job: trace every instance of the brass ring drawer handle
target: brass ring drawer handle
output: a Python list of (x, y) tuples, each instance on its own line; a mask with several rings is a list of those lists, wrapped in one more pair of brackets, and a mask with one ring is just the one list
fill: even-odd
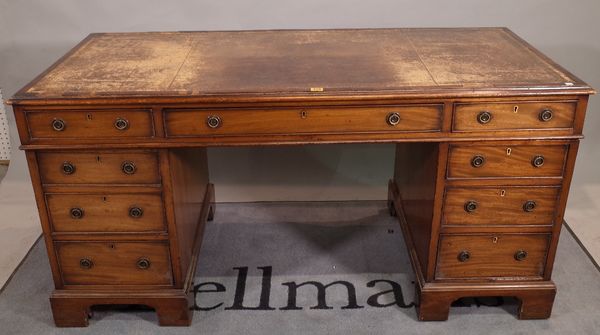
[(546, 122), (550, 121), (553, 117), (553, 112), (549, 109), (544, 109), (544, 110), (540, 112), (539, 117), (540, 121), (545, 122)]
[(116, 129), (121, 131), (126, 130), (129, 126), (129, 121), (123, 118), (120, 118), (120, 117), (116, 119), (114, 125)]
[(526, 212), (531, 212), (535, 209), (536, 205), (536, 202), (534, 201), (528, 200), (530, 201), (526, 201), (523, 206), (523, 210)]
[(84, 215), (84, 210), (81, 208), (76, 207), (70, 209), (70, 215), (72, 219), (82, 219)]
[(471, 162), (471, 164), (474, 168), (478, 168), (484, 165), (485, 163), (485, 157), (480, 155), (475, 155), (477, 156), (474, 156)]
[(124, 163), (123, 161), (121, 168), (123, 173), (128, 174), (126, 175), (131, 175), (135, 173), (137, 168), (136, 167), (134, 163), (129, 161), (125, 161)]
[(388, 114), (386, 119), (387, 123), (391, 126), (395, 126), (399, 124), (401, 120), (400, 116), (397, 112), (393, 112), (393, 113)]
[(467, 251), (461, 251), (458, 255), (457, 257), (460, 262), (467, 262), (471, 257), (470, 253)]
[(477, 117), (477, 121), (481, 124), (485, 124), (489, 123), (492, 119), (493, 118), (491, 113), (487, 111), (482, 111), (484, 112), (480, 112)]
[(87, 258), (81, 258), (79, 264), (82, 269), (90, 269), (93, 267), (93, 263), (91, 259)]
[(54, 130), (58, 132), (62, 131), (66, 128), (66, 124), (64, 120), (60, 119), (53, 119), (52, 124), (53, 131)]
[(472, 200), (468, 201), (467, 201), (464, 206), (464, 210), (468, 213), (470, 213), (474, 212), (477, 208), (478, 205), (476, 201)]
[(520, 250), (516, 252), (514, 256), (515, 260), (520, 261), (521, 261), (525, 260), (528, 254), (527, 252), (523, 250)]
[(543, 156), (539, 155), (537, 156), (536, 156), (532, 159), (531, 163), (534, 167), (538, 168), (543, 166), (545, 162), (545, 160)]
[(219, 128), (220, 127), (222, 122), (220, 117), (215, 115), (210, 115), (212, 116), (208, 116), (206, 123), (207, 123), (207, 126), (213, 129)]
[(74, 164), (70, 162), (66, 161), (67, 162), (63, 162), (62, 167), (62, 172), (66, 175), (70, 175), (74, 173), (76, 169)]
[(134, 206), (129, 209), (129, 216), (133, 218), (138, 218), (142, 217), (143, 213), (143, 209), (139, 207), (135, 206)]
[(144, 270), (148, 269), (149, 268), (151, 264), (149, 259), (145, 258), (139, 258), (136, 264), (139, 269)]

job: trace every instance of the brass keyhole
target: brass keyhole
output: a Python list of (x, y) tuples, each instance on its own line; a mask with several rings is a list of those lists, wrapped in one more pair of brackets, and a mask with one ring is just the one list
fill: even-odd
[(501, 190), (500, 192), (500, 196), (503, 197), (506, 195), (506, 191), (505, 190)]
[(507, 148), (506, 151), (507, 156), (510, 156), (512, 152), (512, 148)]
[(88, 113), (86, 116), (87, 120), (92, 120), (92, 114)]
[(513, 108), (513, 112), (515, 113), (519, 113), (518, 112), (519, 107), (518, 106), (514, 106)]
[(495, 235), (492, 239), (492, 241), (495, 245), (497, 243), (499, 238), (496, 236)]
[(302, 110), (300, 113), (300, 115), (302, 119), (306, 119), (308, 115), (307, 111), (306, 110)]

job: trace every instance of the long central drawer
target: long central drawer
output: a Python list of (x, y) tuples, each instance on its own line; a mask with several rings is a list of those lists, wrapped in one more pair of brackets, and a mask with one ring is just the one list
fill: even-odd
[(433, 132), (440, 131), (441, 125), (443, 104), (426, 104), (424, 105), (410, 105), (367, 107), (290, 108), (286, 109), (246, 109), (242, 110), (234, 109), (223, 110), (173, 109), (165, 110), (165, 132), (167, 137), (211, 136), (276, 134), (338, 133), (399, 132)]

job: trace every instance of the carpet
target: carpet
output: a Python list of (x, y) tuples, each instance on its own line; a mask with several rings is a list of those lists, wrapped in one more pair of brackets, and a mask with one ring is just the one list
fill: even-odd
[(215, 219), (207, 225), (195, 280), (196, 304), (192, 326), (188, 328), (159, 327), (153, 310), (123, 306), (116, 308), (96, 307), (88, 328), (55, 328), (48, 299), (53, 286), (43, 240), (38, 242), (0, 295), (0, 334), (347, 334), (562, 334), (597, 334), (600, 330), (600, 274), (570, 234), (564, 229), (558, 249), (553, 278), (558, 288), (553, 314), (549, 320), (523, 321), (516, 319), (517, 301), (513, 299), (461, 299), (451, 308), (449, 320), (445, 322), (418, 322), (413, 304), (414, 278), (400, 230), (394, 218), (389, 217), (385, 202), (308, 202), (218, 204)]

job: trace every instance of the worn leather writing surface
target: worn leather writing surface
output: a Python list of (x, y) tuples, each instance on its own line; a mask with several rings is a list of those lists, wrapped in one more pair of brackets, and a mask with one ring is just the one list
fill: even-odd
[(416, 29), (321, 30), (116, 33), (92, 34), (69, 54), (43, 75), (19, 92), (15, 98), (33, 98), (145, 96), (168, 95), (181, 96), (265, 94), (278, 95), (377, 93), (394, 91), (401, 92), (429, 92), (433, 89), (462, 93), (496, 88), (509, 89), (562, 89), (589, 88), (586, 84), (560, 68), (505, 28)]

